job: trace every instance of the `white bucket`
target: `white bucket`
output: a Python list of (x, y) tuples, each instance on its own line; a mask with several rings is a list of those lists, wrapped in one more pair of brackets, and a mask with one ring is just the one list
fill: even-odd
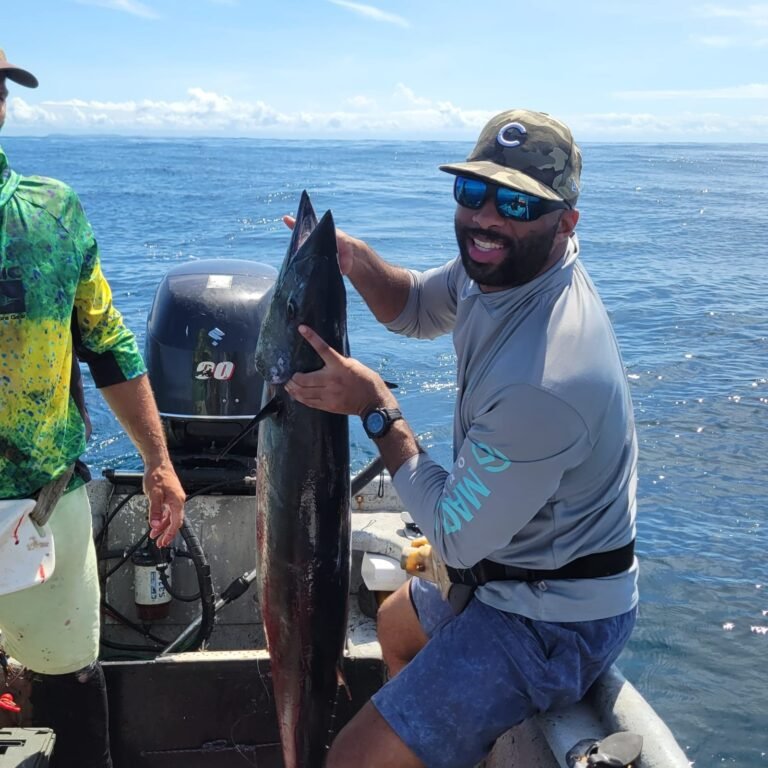
[(52, 576), (55, 566), (55, 548), (52, 534), (49, 526), (38, 527), (29, 517), (36, 504), (35, 499), (21, 499), (17, 500), (0, 500), (0, 595), (14, 593), (44, 583)]

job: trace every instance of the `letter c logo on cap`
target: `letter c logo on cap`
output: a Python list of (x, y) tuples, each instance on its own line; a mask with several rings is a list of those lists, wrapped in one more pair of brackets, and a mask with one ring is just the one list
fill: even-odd
[(497, 142), (504, 147), (512, 148), (520, 146), (523, 142), (527, 133), (526, 127), (517, 122), (511, 122), (504, 125), (499, 131), (497, 135)]

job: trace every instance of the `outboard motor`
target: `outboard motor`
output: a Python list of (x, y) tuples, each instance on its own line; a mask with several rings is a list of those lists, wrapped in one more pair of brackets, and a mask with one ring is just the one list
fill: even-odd
[(182, 264), (171, 269), (158, 286), (148, 320), (145, 353), (150, 380), (165, 429), (172, 458), (181, 476), (185, 469), (194, 469), (197, 478), (212, 476), (203, 469), (208, 467), (216, 474), (234, 461), (246, 466), (253, 466), (257, 445), (257, 429), (242, 439), (227, 462), (217, 462), (216, 458), (229, 441), (247, 426), (260, 409), (264, 383), (255, 366), (255, 351), (261, 324), (269, 304), (269, 296), (278, 272), (268, 265), (244, 260), (204, 260)]

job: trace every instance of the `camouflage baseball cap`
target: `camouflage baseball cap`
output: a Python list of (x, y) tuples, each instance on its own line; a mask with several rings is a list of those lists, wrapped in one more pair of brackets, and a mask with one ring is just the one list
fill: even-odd
[(0, 77), (5, 77), (21, 85), (31, 88), (35, 88), (39, 85), (37, 78), (29, 72), (25, 70), (15, 66), (7, 61), (4, 51), (0, 48)]
[(470, 176), (552, 200), (562, 200), (574, 207), (578, 198), (581, 167), (581, 153), (567, 126), (545, 113), (518, 109), (503, 112), (492, 118), (483, 129), (475, 147), (465, 162), (438, 166), (442, 170), (455, 175)]

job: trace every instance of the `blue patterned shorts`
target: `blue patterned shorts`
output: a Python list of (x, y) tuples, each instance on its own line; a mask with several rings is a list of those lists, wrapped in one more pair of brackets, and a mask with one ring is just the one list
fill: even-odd
[(435, 585), (416, 578), (411, 580), (411, 598), (422, 626), (431, 639), (422, 651), (395, 677), (386, 683), (372, 698), (373, 704), (398, 735), (429, 768), (470, 768), (485, 757), (501, 733), (539, 712), (579, 701), (599, 675), (615, 661), (633, 630), (637, 609), (615, 617), (593, 621), (562, 623), (535, 621), (519, 615), (498, 610), (475, 599), (456, 617)]

